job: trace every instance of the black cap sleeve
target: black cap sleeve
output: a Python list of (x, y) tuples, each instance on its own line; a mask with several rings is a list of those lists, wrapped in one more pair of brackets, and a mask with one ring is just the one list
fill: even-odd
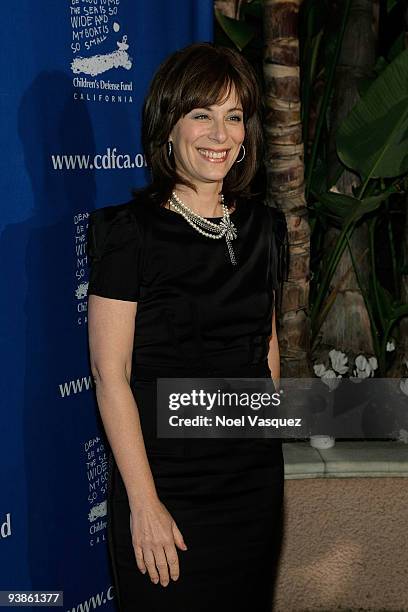
[(269, 212), (271, 223), (270, 234), (271, 232), (271, 255), (270, 266), (272, 285), (278, 296), (278, 302), (281, 306), (282, 292), (282, 284), (288, 277), (289, 257), (287, 225), (285, 217), (282, 211), (273, 207), (267, 206)]
[(90, 213), (88, 229), (88, 258), (90, 262), (90, 268), (88, 288), (88, 296), (92, 294), (115, 299), (131, 301), (138, 301), (140, 294), (142, 243), (142, 234), (137, 220), (129, 204), (99, 208)]

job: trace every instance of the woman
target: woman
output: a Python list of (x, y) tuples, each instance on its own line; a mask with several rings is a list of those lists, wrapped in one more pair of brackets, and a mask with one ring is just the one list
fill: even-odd
[(112, 451), (110, 456), (108, 502), (108, 540), (119, 607), (123, 611), (153, 612), (166, 609), (181, 612), (236, 611), (270, 612), (272, 604), (273, 582), (280, 542), (283, 489), (283, 463), (281, 439), (217, 439), (159, 438), (156, 434), (156, 382), (158, 377), (253, 377), (279, 381), (279, 352), (275, 326), (274, 291), (278, 289), (278, 218), (262, 202), (250, 200), (247, 192), (261, 156), (260, 102), (258, 84), (249, 64), (238, 52), (201, 42), (173, 54), (157, 70), (143, 109), (143, 142), (153, 182), (127, 203), (95, 210), (90, 217), (89, 252), (92, 264), (89, 285), (89, 336), (92, 368), (100, 413)]

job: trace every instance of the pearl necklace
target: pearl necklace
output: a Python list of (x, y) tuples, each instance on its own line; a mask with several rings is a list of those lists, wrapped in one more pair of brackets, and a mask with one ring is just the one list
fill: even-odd
[(223, 210), (223, 217), (218, 225), (195, 212), (185, 204), (181, 200), (173, 190), (170, 203), (176, 211), (180, 213), (193, 228), (201, 234), (212, 239), (219, 239), (225, 237), (232, 265), (236, 265), (237, 263), (231, 243), (231, 241), (237, 237), (237, 231), (235, 226), (230, 219), (229, 211), (227, 207), (224, 203), (224, 197), (221, 193), (221, 203)]

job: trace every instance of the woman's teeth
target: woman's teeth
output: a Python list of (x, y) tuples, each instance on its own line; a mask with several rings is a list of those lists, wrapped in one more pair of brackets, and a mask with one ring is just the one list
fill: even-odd
[(223, 151), (219, 152), (211, 151), (204, 149), (198, 149), (199, 153), (204, 157), (212, 161), (224, 161), (227, 155), (227, 151)]

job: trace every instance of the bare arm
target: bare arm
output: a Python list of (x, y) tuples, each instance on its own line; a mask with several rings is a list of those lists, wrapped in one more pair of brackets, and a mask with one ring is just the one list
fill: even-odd
[(280, 356), (278, 340), (276, 330), (276, 319), (275, 315), (276, 311), (275, 308), (273, 312), (272, 325), (272, 335), (269, 343), (268, 360), (268, 364), (271, 371), (271, 375), (274, 383), (275, 388), (278, 392), (280, 384)]
[(130, 509), (130, 530), (138, 568), (144, 573), (148, 570), (151, 580), (156, 583), (160, 580), (163, 586), (167, 586), (170, 575), (173, 580), (177, 580), (179, 576), (179, 563), (175, 544), (182, 550), (187, 549), (182, 535), (175, 521), (158, 497), (146, 452), (137, 405), (130, 386), (131, 365), (137, 303), (132, 301), (113, 299), (91, 294), (88, 299), (88, 324), (92, 374), (95, 380), (97, 401), (106, 434), (127, 491)]
[(130, 385), (130, 378), (133, 338), (137, 303), (107, 298), (90, 294), (88, 304), (88, 321), (91, 368), (96, 386), (96, 393), (98, 405), (105, 431), (128, 494), (130, 506), (136, 507), (148, 502), (157, 500), (157, 493), (147, 457), (141, 428), (138, 409)]

